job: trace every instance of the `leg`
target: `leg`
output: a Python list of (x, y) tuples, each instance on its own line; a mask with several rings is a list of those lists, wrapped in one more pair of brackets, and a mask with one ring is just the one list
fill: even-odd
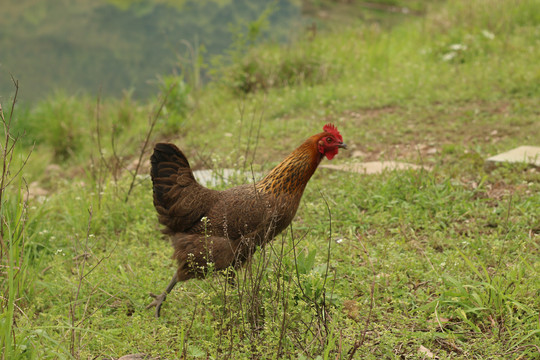
[(160, 309), (167, 296), (174, 287), (178, 281), (177, 273), (176, 271), (171, 281), (164, 292), (160, 295), (156, 295), (152, 293), (149, 295), (155, 299), (145, 308), (149, 309), (153, 307), (156, 307), (155, 315), (156, 319), (160, 317)]

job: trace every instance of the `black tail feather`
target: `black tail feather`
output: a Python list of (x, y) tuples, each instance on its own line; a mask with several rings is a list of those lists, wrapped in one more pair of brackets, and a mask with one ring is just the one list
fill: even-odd
[(172, 198), (165, 196), (177, 182), (178, 176), (182, 175), (194, 180), (194, 178), (188, 160), (179, 148), (173, 144), (165, 143), (159, 143), (155, 146), (153, 155), (151, 157), (151, 177), (153, 182), (154, 200), (155, 207), (170, 208)]
[(200, 185), (195, 179), (187, 159), (180, 149), (172, 144), (158, 142), (151, 157), (151, 175), (153, 183), (153, 189), (154, 205), (158, 213), (160, 223), (167, 227), (164, 232), (169, 233), (190, 231), (206, 212), (212, 203), (215, 192)]

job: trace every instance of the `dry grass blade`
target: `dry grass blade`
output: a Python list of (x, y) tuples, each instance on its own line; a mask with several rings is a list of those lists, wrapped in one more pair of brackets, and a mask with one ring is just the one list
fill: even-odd
[(161, 101), (159, 102), (159, 106), (150, 119), (150, 125), (147, 132), (144, 140), (143, 145), (140, 150), (138, 159), (135, 170), (133, 172), (131, 181), (128, 190), (126, 194), (125, 200), (126, 204), (135, 185), (136, 179), (142, 164), (142, 160), (146, 153), (150, 140), (152, 133), (170, 94), (177, 85), (178, 84), (172, 84), (164, 95), (161, 95)]

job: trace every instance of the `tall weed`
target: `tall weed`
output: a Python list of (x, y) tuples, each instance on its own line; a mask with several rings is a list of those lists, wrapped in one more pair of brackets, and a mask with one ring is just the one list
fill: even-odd
[(19, 153), (18, 138), (12, 134), (11, 128), (18, 90), (18, 82), (14, 81), (15, 91), (9, 115), (5, 117), (0, 103), (0, 118), (3, 130), (0, 146), (0, 172), (0, 286), (3, 290), (0, 302), (0, 341), (3, 359), (13, 359), (32, 352), (32, 348), (26, 335), (16, 330), (16, 319), (24, 315), (22, 301), (25, 292), (32, 287), (32, 277), (28, 276), (29, 259), (25, 251), (26, 236), (25, 229), (27, 218), (27, 206), (28, 192), (21, 172), (25, 165), (27, 156), (18, 169), (12, 166), (14, 158), (21, 157)]

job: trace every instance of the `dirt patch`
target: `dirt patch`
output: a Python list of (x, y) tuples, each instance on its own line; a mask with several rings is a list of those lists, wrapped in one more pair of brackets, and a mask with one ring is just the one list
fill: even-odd
[[(364, 161), (397, 160), (419, 161), (435, 157), (447, 145), (461, 145), (467, 148), (473, 145), (492, 147), (497, 143), (517, 139), (540, 138), (540, 130), (534, 124), (535, 113), (532, 101), (525, 99), (518, 105), (503, 101), (492, 102), (478, 101), (433, 104), (423, 107), (406, 108), (397, 106), (358, 109), (345, 111), (340, 117), (346, 117), (350, 128), (358, 129), (357, 134), (352, 134), (351, 150), (363, 152)], [(351, 153), (343, 155), (351, 157)]]
[(517, 185), (513, 185), (507, 184), (503, 182), (498, 182), (493, 184), (487, 184), (485, 194), (488, 198), (493, 199), (499, 201), (509, 196), (514, 194), (515, 192), (519, 192), (527, 190), (527, 185), (523, 184)]

